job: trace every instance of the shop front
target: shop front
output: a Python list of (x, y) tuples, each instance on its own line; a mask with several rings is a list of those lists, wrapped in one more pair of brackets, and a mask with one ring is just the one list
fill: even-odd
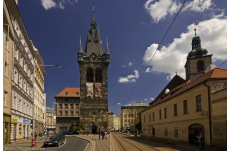
[(16, 136), (17, 132), (17, 119), (11, 119), (11, 139), (16, 141), (17, 135)]

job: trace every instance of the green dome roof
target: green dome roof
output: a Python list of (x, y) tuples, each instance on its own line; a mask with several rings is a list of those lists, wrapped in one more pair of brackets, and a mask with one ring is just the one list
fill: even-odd
[(200, 37), (198, 36), (194, 36), (192, 40), (200, 40)]
[(207, 49), (202, 48), (198, 50), (194, 49), (190, 52), (188, 53), (188, 57), (186, 58), (194, 58), (202, 56), (206, 56), (208, 52)]

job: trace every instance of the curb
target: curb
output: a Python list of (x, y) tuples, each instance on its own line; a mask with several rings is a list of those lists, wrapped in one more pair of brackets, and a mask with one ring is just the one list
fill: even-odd
[[(76, 135), (74, 136), (84, 140), (88, 141), (89, 143), (84, 150), (85, 151), (94, 151), (95, 149), (95, 142), (86, 138), (80, 137), (82, 136), (76, 136)], [(91, 145), (91, 148), (88, 149), (88, 147), (90, 147)]]

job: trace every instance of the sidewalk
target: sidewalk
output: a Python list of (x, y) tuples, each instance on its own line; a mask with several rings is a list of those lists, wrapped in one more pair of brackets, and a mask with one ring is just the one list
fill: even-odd
[[(20, 151), (29, 150), (29, 148), (32, 148), (32, 139), (30, 138), (28, 139), (21, 139), (16, 141), (12, 141), (11, 144), (4, 145), (3, 148), (4, 151), (7, 150), (11, 150)], [(36, 147), (34, 148), (41, 148), (40, 150), (44, 150), (40, 147), (44, 146), (43, 145), (44, 140), (45, 142), (45, 138), (42, 138), (42, 140), (39, 140), (38, 136), (36, 142)]]
[[(199, 146), (191, 145), (187, 144), (189, 143), (183, 142), (175, 142), (174, 146), (184, 149), (188, 149), (194, 151), (198, 151), (199, 150)], [(211, 151), (227, 151), (227, 149), (218, 149), (214, 147), (204, 146), (204, 150)]]
[(88, 140), (90, 144), (89, 145), (86, 149), (88, 151), (109, 151), (110, 149), (110, 135), (112, 134), (109, 134), (107, 139), (102, 140), (102, 135), (100, 136), (100, 140), (99, 138), (99, 134), (89, 134), (91, 135), (86, 136), (88, 135), (74, 135), (77, 137)]

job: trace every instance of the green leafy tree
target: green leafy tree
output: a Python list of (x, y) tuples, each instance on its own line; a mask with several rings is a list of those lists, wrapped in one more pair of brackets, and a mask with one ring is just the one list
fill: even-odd
[(108, 122), (106, 121), (104, 121), (103, 124), (104, 129), (107, 130), (108, 124)]
[(79, 131), (80, 131), (80, 127), (78, 126), (73, 126), (73, 130), (75, 134), (76, 133)]

